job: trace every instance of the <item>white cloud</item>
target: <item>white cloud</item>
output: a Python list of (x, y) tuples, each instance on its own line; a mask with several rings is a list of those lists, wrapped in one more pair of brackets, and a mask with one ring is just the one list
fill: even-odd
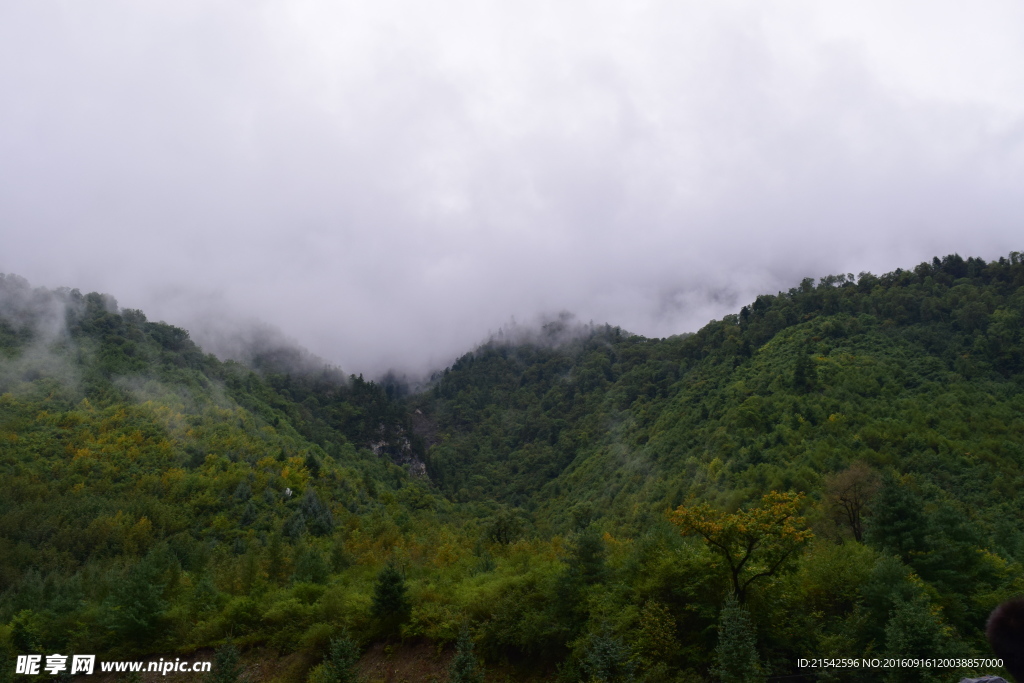
[(39, 283), (109, 291), (127, 305), (190, 327), (216, 306), (222, 319), (262, 318), (352, 372), (445, 362), (509, 320), (564, 309), (650, 335), (691, 330), (768, 290), (787, 288), (805, 276), (894, 268), (953, 251), (992, 258), (1017, 247), (1024, 200), (1018, 186), (1024, 163), (1024, 21), (1016, 3), (990, 2), (965, 8), (951, 3), (563, 2), (330, 3), (315, 1), (12, 4), (0, 8), (0, 228), (4, 241), (0, 267)]

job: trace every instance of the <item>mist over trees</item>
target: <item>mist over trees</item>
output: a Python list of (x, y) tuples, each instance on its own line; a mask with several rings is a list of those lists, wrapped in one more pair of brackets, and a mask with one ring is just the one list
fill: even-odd
[[(752, 680), (798, 674), (797, 659), (819, 657), (989, 657), (983, 624), (993, 606), (1023, 590), (1024, 535), (1021, 462), (1024, 457), (1024, 261), (1017, 252), (995, 261), (949, 256), (883, 275), (829, 276), (757, 300), (691, 335), (649, 340), (606, 325), (487, 342), (436, 374), (424, 392), (406, 392), (396, 378), (373, 381), (321, 366), (218, 360), (195, 345), (185, 331), (119, 308), (109, 295), (35, 289), (13, 275), (0, 278), (0, 598), (0, 659), (33, 652), (91, 652), (112, 659), (207, 648), (290, 662), (277, 680), (356, 680), (377, 652), (431, 642), (449, 676), (478, 681), (482, 672), (515, 680)], [(847, 680), (876, 681), (887, 672), (857, 669)], [(995, 668), (966, 668), (941, 675), (999, 673)], [(929, 680), (936, 670), (906, 673)]]

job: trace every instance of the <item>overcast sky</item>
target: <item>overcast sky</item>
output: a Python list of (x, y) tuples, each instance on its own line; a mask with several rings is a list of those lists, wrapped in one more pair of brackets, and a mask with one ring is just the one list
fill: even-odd
[(18, 273), (37, 285), (109, 292), (123, 305), (192, 329), (197, 339), (256, 319), (272, 325), (347, 371), (373, 373), (392, 366), (414, 371), (448, 363), (514, 317), (520, 323), (563, 310), (654, 337), (694, 330), (755, 298), (828, 273), (892, 270), (951, 252), (993, 258), (1024, 247), (1024, 9), (1020, 2), (825, 2), (441, 0), (310, 1), (206, 0), (54, 2), (0, 2), (0, 271)]

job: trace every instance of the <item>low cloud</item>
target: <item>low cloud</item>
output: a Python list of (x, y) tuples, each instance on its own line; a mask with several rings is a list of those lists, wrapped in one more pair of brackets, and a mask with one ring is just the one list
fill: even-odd
[(36, 283), (111, 292), (125, 305), (192, 330), (196, 340), (225, 348), (260, 321), (350, 372), (378, 373), (392, 366), (412, 373), (443, 366), (508, 321), (566, 310), (583, 319), (657, 336), (691, 331), (755, 298), (828, 273), (891, 270), (954, 251), (991, 259), (1023, 246), (1024, 106), (1024, 11), (1010, 3), (990, 3), (967, 16), (954, 3), (854, 4), (722, 2), (570, 3), (330, 3), (315, 1), (245, 3), (227, 1), (143, 4), (106, 1), (81, 5), (11, 4), (0, 11), (0, 136), (0, 223), (6, 240), (0, 270), (20, 273)]
[[(0, 274), (0, 332), (3, 336), (3, 348), (0, 352), (0, 394), (8, 392), (22, 394), (40, 390), (35, 381), (45, 378), (54, 381), (70, 398), (81, 395), (81, 377), (73, 358), (80, 348), (71, 340), (66, 324), (68, 311), (76, 306), (66, 293), (31, 287), (25, 279), (14, 275)], [(43, 392), (49, 393), (53, 386), (42, 387)]]

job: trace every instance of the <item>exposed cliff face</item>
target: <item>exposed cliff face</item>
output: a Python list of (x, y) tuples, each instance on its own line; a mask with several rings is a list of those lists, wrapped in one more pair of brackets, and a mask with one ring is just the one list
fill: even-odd
[[(396, 437), (384, 438), (370, 442), (369, 446), (373, 453), (380, 457), (387, 457), (395, 464), (401, 466), (408, 466), (409, 473), (414, 476), (429, 479), (424, 461), (417, 454), (409, 437), (401, 434)], [(382, 423), (381, 428), (382, 435), (388, 432)]]

